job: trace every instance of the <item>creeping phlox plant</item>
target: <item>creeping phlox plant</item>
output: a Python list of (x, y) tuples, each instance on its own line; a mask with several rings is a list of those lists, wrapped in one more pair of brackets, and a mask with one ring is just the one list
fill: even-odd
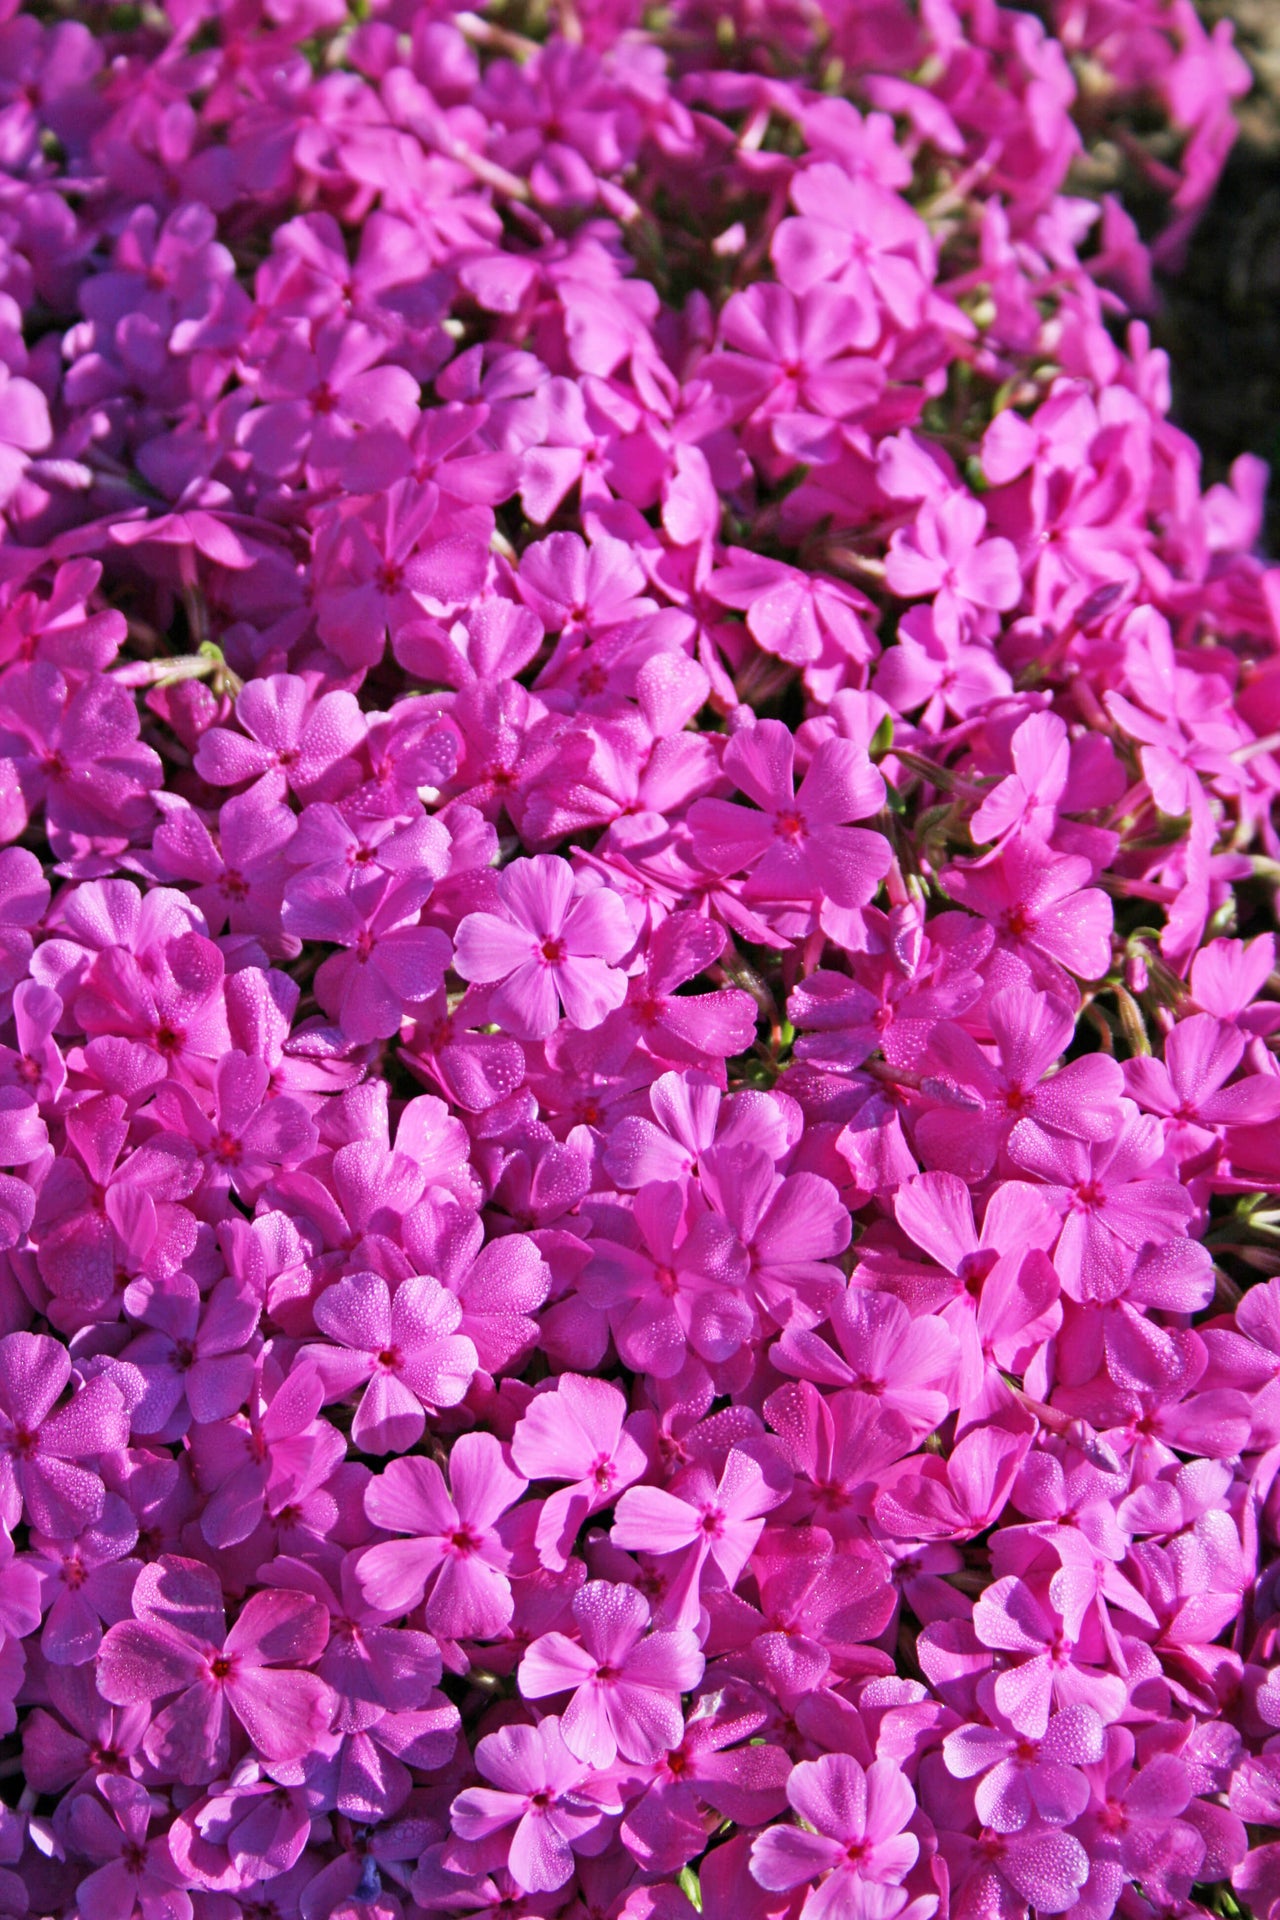
[(1052, 0), (1037, 15), (989, 0), (582, 0), (472, 13), (435, 0), (196, 0), (13, 7), (0, 22), (0, 1620), (0, 1914), (142, 1920), (935, 1920), (1280, 1913), (1280, 1209), (1280, 1017), (1270, 905), (1280, 867), (1280, 577), (1255, 556), (1265, 472), (1249, 458), (1206, 492), (1145, 324), (1155, 265), (1174, 268), (1227, 152), (1247, 69), (1184, 0)]

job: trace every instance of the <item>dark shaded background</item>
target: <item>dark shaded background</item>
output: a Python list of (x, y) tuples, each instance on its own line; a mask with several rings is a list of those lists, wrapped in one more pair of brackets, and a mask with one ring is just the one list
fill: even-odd
[(1255, 71), (1254, 92), (1240, 104), (1241, 133), (1215, 197), (1196, 234), (1183, 272), (1167, 285), (1154, 331), (1173, 361), (1175, 419), (1203, 448), (1205, 484), (1222, 479), (1239, 452), (1255, 452), (1273, 464), (1273, 477), (1268, 502), (1267, 546), (1271, 555), (1280, 555), (1280, 0), (1199, 0), (1199, 10), (1208, 22), (1227, 16), (1236, 23), (1236, 41)]

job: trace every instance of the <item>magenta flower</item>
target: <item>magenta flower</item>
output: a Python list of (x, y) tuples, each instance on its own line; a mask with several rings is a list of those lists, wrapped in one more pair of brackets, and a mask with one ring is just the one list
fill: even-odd
[(147, 1764), (140, 1747), (151, 1718), (150, 1706), (145, 1702), (119, 1709), (103, 1701), (92, 1663), (78, 1667), (50, 1667), (48, 1682), (48, 1704), (27, 1717), (23, 1730), (23, 1759), (28, 1782), (42, 1792), (91, 1791), (102, 1771), (136, 1778)]
[(393, 1293), (376, 1273), (355, 1273), (323, 1292), (313, 1310), (316, 1325), (334, 1345), (309, 1345), (302, 1352), (315, 1363), (329, 1400), (363, 1389), (352, 1423), (352, 1438), (363, 1451), (376, 1454), (408, 1451), (423, 1437), (426, 1413), (457, 1404), (464, 1396), (478, 1365), (475, 1345), (458, 1331), (463, 1311), (456, 1298), (434, 1279), (414, 1277), (401, 1281)]
[[(1014, 770), (988, 793), (970, 820), (970, 830), (975, 843), (981, 845), (1023, 829), (1044, 842), (1051, 837), (1056, 824), (1058, 806), (1068, 785), (1070, 762), (1070, 744), (1066, 725), (1058, 715), (1033, 714), (1016, 729), (1009, 748)], [(998, 419), (1011, 417), (1005, 412)]]
[(97, 1658), (98, 1683), (105, 1698), (118, 1705), (169, 1700), (153, 1719), (143, 1742), (151, 1763), (187, 1784), (208, 1781), (229, 1764), (233, 1715), (263, 1758), (282, 1763), (300, 1758), (328, 1728), (334, 1699), (324, 1681), (304, 1670), (322, 1651), (330, 1630), (327, 1611), (307, 1595), (262, 1589), (250, 1598), (229, 1634), (226, 1629), (221, 1584), (215, 1571), (200, 1562), (167, 1555), (141, 1571), (133, 1591), (133, 1618), (107, 1629)]
[(1005, 1576), (988, 1587), (974, 1606), (974, 1630), (982, 1644), (1006, 1655), (1006, 1664), (996, 1675), (992, 1686), (995, 1705), (1027, 1739), (1040, 1740), (1049, 1724), (1051, 1710), (1090, 1706), (1107, 1722), (1122, 1710), (1125, 1683), (1115, 1673), (1091, 1671), (1083, 1648), (1071, 1653), (1080, 1637), (1071, 1635), (1026, 1582), (1015, 1576)]
[(512, 1369), (536, 1342), (538, 1327), (534, 1314), (544, 1303), (550, 1289), (549, 1269), (534, 1241), (524, 1236), (510, 1233), (485, 1242), (483, 1225), (469, 1207), (444, 1198), (440, 1188), (404, 1219), (402, 1230), (405, 1250), (420, 1271), (436, 1276), (458, 1300), (462, 1314), (456, 1332), (473, 1343), (479, 1367), (494, 1375)]
[(1022, 1833), (1002, 1835), (986, 1829), (977, 1837), (949, 1830), (940, 1835), (940, 1847), (959, 1896), (981, 1913), (1022, 1912), (1029, 1906), (1039, 1912), (1056, 1914), (1074, 1908), (1089, 1877), (1091, 1860), (1074, 1834), (1051, 1828), (1036, 1827)]
[[(273, 1358), (261, 1355), (255, 1363), (255, 1380), (242, 1411), (232, 1420), (217, 1420), (195, 1428), (188, 1439), (197, 1481), (205, 1498), (199, 1526), (208, 1545), (222, 1551), (250, 1538), (266, 1516), (304, 1509), (309, 1498), (317, 1494), (345, 1451), (340, 1434), (316, 1418), (323, 1399), (323, 1386), (314, 1367), (304, 1362), (283, 1379)], [(332, 1525), (333, 1503), (329, 1499), (327, 1510)]]
[(282, 925), (299, 938), (329, 942), (345, 949), (324, 959), (316, 975), (316, 994), (349, 1039), (358, 1044), (394, 1036), (412, 1009), (438, 991), (451, 958), (450, 940), (437, 928), (420, 926), (417, 918), (433, 883), (430, 875), (410, 874), (389, 878), (376, 874), (349, 887), (324, 874), (308, 874), (291, 882), (286, 893)]
[(790, 196), (797, 216), (783, 220), (775, 231), (771, 251), (782, 284), (801, 295), (817, 282), (838, 277), (842, 285), (872, 311), (882, 307), (900, 327), (918, 327), (930, 269), (928, 233), (906, 201), (874, 179), (857, 178), (826, 158), (795, 173)]
[(497, 989), (487, 997), (487, 1008), (504, 1029), (523, 1039), (544, 1039), (554, 1030), (561, 1006), (571, 1026), (589, 1029), (598, 1026), (626, 998), (626, 976), (617, 967), (635, 940), (621, 900), (605, 888), (583, 889), (566, 860), (542, 855), (508, 866), (498, 877), (499, 911), (470, 913), (461, 921), (456, 936), (454, 966), (464, 979)]
[(231, 1418), (246, 1401), (253, 1386), (254, 1367), (250, 1347), (257, 1333), (260, 1302), (230, 1275), (218, 1282), (205, 1301), (191, 1278), (181, 1272), (166, 1276), (163, 1282), (138, 1280), (130, 1287), (127, 1304), (139, 1330), (122, 1352), (143, 1375), (146, 1390), (130, 1415), (134, 1434), (168, 1437), (185, 1431), (191, 1420), (204, 1423)]
[(730, 986), (711, 993), (681, 994), (678, 989), (697, 978), (720, 957), (726, 939), (722, 930), (700, 915), (682, 912), (669, 916), (650, 936), (643, 972), (631, 979), (625, 1003), (610, 1018), (610, 1031), (633, 1034), (656, 1058), (697, 1067), (708, 1057), (727, 1058), (748, 1050), (754, 1037), (759, 1011), (748, 993)]
[(148, 1839), (148, 1830), (155, 1813), (153, 1798), (139, 1781), (103, 1773), (96, 1782), (102, 1801), (83, 1793), (70, 1802), (70, 1828), (76, 1848), (90, 1859), (104, 1862), (80, 1881), (76, 1900), (85, 1920), (115, 1920), (119, 1914), (140, 1912), (146, 1920), (190, 1920), (193, 1905), (165, 1833)]
[(1099, 979), (1110, 966), (1110, 941), (1113, 919), (1111, 903), (1103, 892), (1086, 884), (1092, 876), (1089, 861), (1078, 855), (1055, 855), (1030, 835), (1017, 833), (1004, 843), (998, 855), (980, 863), (947, 867), (944, 882), (951, 896), (994, 924), (1001, 946), (1025, 961), (1034, 982), (1052, 993), (1065, 972), (1086, 980)]
[(734, 735), (724, 753), (724, 772), (761, 811), (714, 799), (698, 799), (688, 813), (697, 858), (718, 874), (749, 870), (753, 892), (790, 901), (824, 896), (842, 907), (861, 907), (871, 900), (890, 863), (889, 845), (880, 835), (844, 824), (871, 815), (884, 803), (884, 781), (863, 752), (848, 741), (832, 740), (821, 744), (797, 792), (793, 788), (794, 741), (781, 722), (768, 721)]
[(642, 1595), (630, 1587), (592, 1580), (573, 1597), (572, 1610), (578, 1640), (557, 1632), (541, 1635), (526, 1651), (517, 1676), (523, 1696), (537, 1700), (572, 1691), (560, 1720), (561, 1737), (571, 1754), (596, 1770), (608, 1769), (619, 1753), (631, 1762), (651, 1762), (679, 1743), (684, 1726), (679, 1697), (699, 1684), (705, 1664), (695, 1635), (688, 1630), (648, 1633), (650, 1607)]
[(128, 1420), (119, 1389), (102, 1373), (78, 1386), (66, 1403), (59, 1404), (72, 1378), (71, 1358), (62, 1343), (45, 1335), (14, 1331), (0, 1340), (0, 1518), (10, 1530), (23, 1521), (54, 1539), (72, 1538), (102, 1517), (106, 1497), (102, 1479), (90, 1464), (128, 1444)]
[[(443, 1668), (437, 1642), (420, 1630), (390, 1626), (384, 1613), (362, 1600), (355, 1570), (356, 1555), (327, 1547), (308, 1561), (281, 1556), (271, 1563), (271, 1577), (320, 1601), (330, 1615), (330, 1640), (315, 1669), (335, 1695), (334, 1738), (323, 1742), (305, 1761), (307, 1790), (333, 1796), (341, 1813), (364, 1824), (387, 1818), (405, 1803), (413, 1786), (412, 1767), (431, 1771), (448, 1764), (455, 1752), (460, 1725), (458, 1712), (437, 1688)], [(243, 1848), (254, 1834), (278, 1844), (280, 1829), (243, 1806), (221, 1814), (227, 1828), (240, 1827), (231, 1849)], [(302, 1815), (300, 1835), (288, 1843), (294, 1859), (311, 1831), (305, 1801), (296, 1810)], [(284, 1833), (299, 1829), (290, 1807)], [(207, 1814), (198, 1824), (206, 1838), (213, 1823)]]
[(829, 1386), (852, 1387), (875, 1398), (884, 1411), (902, 1414), (921, 1438), (943, 1421), (951, 1405), (950, 1385), (960, 1353), (956, 1339), (942, 1319), (930, 1314), (913, 1319), (901, 1302), (888, 1294), (871, 1291), (854, 1285), (833, 1302), (829, 1318), (839, 1346), (838, 1352), (816, 1333), (800, 1327), (786, 1330), (775, 1348), (775, 1364), (785, 1372)]
[(1074, 1016), (1062, 1002), (1028, 987), (1010, 986), (992, 996), (986, 1010), (996, 1056), (994, 1060), (958, 1022), (940, 1021), (930, 1031), (925, 1058), (930, 1075), (945, 1086), (949, 1104), (929, 1104), (915, 1122), (914, 1135), (926, 1164), (977, 1180), (990, 1172), (1015, 1127), (1022, 1123), (1020, 1138), (1036, 1128), (1082, 1140), (1103, 1141), (1114, 1132), (1126, 1079), (1117, 1062), (1102, 1053), (1058, 1065), (1074, 1031)]
[(1066, 1216), (1053, 1258), (1064, 1288), (1073, 1299), (1112, 1300), (1122, 1293), (1142, 1248), (1164, 1246), (1186, 1232), (1195, 1207), (1184, 1186), (1164, 1176), (1161, 1135), (1156, 1120), (1135, 1116), (1110, 1140), (1096, 1145), (1037, 1132), (1017, 1135), (1010, 1153), (1019, 1166), (1046, 1182), (1046, 1195)]
[(92, 1661), (100, 1645), (104, 1626), (128, 1617), (139, 1561), (128, 1557), (138, 1540), (139, 1528), (126, 1503), (117, 1494), (107, 1493), (102, 1517), (73, 1540), (52, 1540), (34, 1535), (32, 1559), (26, 1567), (7, 1569), (6, 1583), (10, 1588), (9, 1610), (13, 1609), (21, 1584), (14, 1575), (34, 1576), (39, 1580), (37, 1610), (45, 1615), (40, 1647), (48, 1661), (57, 1666), (77, 1666)]
[(803, 1827), (775, 1826), (758, 1835), (752, 1845), (750, 1868), (754, 1880), (771, 1891), (784, 1892), (816, 1882), (800, 1910), (811, 1920), (858, 1910), (854, 1888), (860, 1881), (895, 1887), (901, 1883), (919, 1856), (919, 1841), (904, 1830), (915, 1811), (915, 1797), (904, 1775), (890, 1761), (876, 1760), (866, 1769), (847, 1753), (826, 1753), (818, 1761), (798, 1763), (788, 1780), (787, 1797), (794, 1812), (807, 1824)]
[(731, 1588), (737, 1581), (764, 1527), (764, 1515), (782, 1503), (790, 1488), (790, 1475), (780, 1456), (766, 1440), (732, 1446), (718, 1480), (706, 1466), (693, 1466), (677, 1480), (675, 1491), (649, 1486), (629, 1488), (618, 1501), (611, 1537), (614, 1544), (629, 1551), (681, 1556), (658, 1618), (663, 1626), (679, 1631), (697, 1622), (700, 1584), (708, 1560)]
[(592, 1242), (592, 1260), (583, 1277), (584, 1297), (607, 1312), (618, 1351), (628, 1367), (666, 1380), (679, 1373), (691, 1351), (711, 1364), (729, 1360), (751, 1337), (757, 1318), (744, 1289), (749, 1262), (730, 1225), (715, 1212), (700, 1208), (688, 1222), (684, 1192), (675, 1182), (652, 1182), (636, 1195), (631, 1215), (634, 1231), (630, 1241), (599, 1238)]
[(1280, 1078), (1253, 1073), (1227, 1085), (1245, 1055), (1245, 1036), (1233, 1027), (1205, 1012), (1183, 1019), (1166, 1038), (1163, 1062), (1150, 1055), (1126, 1063), (1125, 1078), (1128, 1091), (1146, 1111), (1162, 1116), (1176, 1128), (1189, 1127), (1200, 1130), (1224, 1126), (1264, 1126), (1280, 1118)]
[[(1248, 454), (1206, 488), (1196, 445), (1170, 422), (1170, 366), (1142, 320), (1227, 158), (1248, 66), (1187, 0), (643, 6), (599, 0), (532, 10), (310, 0), (80, 8), (3, 0), (0, 15), (0, 1450), (0, 1920), (692, 1920), (1197, 1920), (1198, 1906), (1280, 1909), (1280, 1278), (1270, 1279), (1280, 1183), (1280, 982), (1268, 919), (1280, 861), (1280, 570), (1265, 558), (1265, 463)], [(1073, 181), (1081, 146), (1130, 132), (1141, 102), (1142, 232), (1128, 169), (1094, 204)]]
[(244, 733), (215, 725), (202, 734), (196, 753), (196, 770), (213, 785), (228, 786), (251, 780), (264, 782), (266, 794), (282, 799), (287, 789), (306, 795), (314, 793), (329, 774), (355, 752), (364, 736), (365, 722), (353, 694), (342, 690), (320, 693), (301, 676), (278, 674), (250, 682), (236, 699), (236, 717)]
[(886, 559), (886, 581), (892, 592), (908, 600), (932, 596), (934, 629), (944, 645), (953, 645), (971, 632), (977, 618), (985, 613), (1007, 612), (1018, 604), (1022, 588), (1017, 553), (1009, 541), (1001, 537), (982, 539), (987, 517), (981, 503), (958, 491), (937, 502), (925, 500), (911, 529), (893, 534)]
[(882, 1672), (889, 1664), (880, 1649), (864, 1644), (882, 1634), (895, 1613), (897, 1599), (887, 1559), (877, 1546), (849, 1535), (837, 1540), (821, 1527), (776, 1527), (767, 1528), (751, 1559), (760, 1598), (759, 1630), (752, 1641), (752, 1652), (767, 1686), (782, 1700), (798, 1703), (829, 1674), (846, 1675)]
[[(776, 1818), (784, 1810), (791, 1764), (785, 1750), (759, 1737), (767, 1719), (758, 1695), (738, 1686), (718, 1698), (704, 1693), (692, 1708), (679, 1744), (650, 1768), (648, 1789), (629, 1808), (620, 1833), (628, 1849), (648, 1872), (673, 1874), (704, 1850), (710, 1816), (708, 1810), (747, 1829)], [(746, 1874), (745, 1859), (740, 1863), (744, 1897), (754, 1897), (755, 1884)], [(720, 1852), (710, 1853), (700, 1872), (707, 1874)], [(746, 1834), (740, 1837), (745, 1852)]]
[(44, 452), (52, 441), (53, 431), (45, 396), (33, 382), (13, 375), (6, 365), (0, 373), (0, 507), (7, 504), (19, 487), (33, 455)]
[(367, 668), (381, 659), (389, 632), (393, 641), (409, 623), (471, 602), (483, 584), (492, 514), (485, 508), (467, 507), (452, 511), (442, 506), (437, 486), (402, 478), (381, 493), (361, 500), (358, 509), (334, 510), (320, 523), (315, 540), (317, 626), (323, 641), (349, 669)]
[(449, 1485), (434, 1461), (416, 1457), (393, 1461), (367, 1488), (364, 1507), (374, 1526), (409, 1537), (372, 1546), (363, 1551), (356, 1570), (367, 1601), (390, 1614), (409, 1610), (426, 1595), (425, 1617), (431, 1630), (450, 1639), (495, 1637), (510, 1620), (514, 1605), (509, 1574), (514, 1556), (516, 1515), (504, 1520), (528, 1484), (508, 1463), (507, 1452), (491, 1434), (463, 1434), (451, 1450)]
[(997, 1715), (993, 1726), (967, 1725), (948, 1733), (942, 1747), (948, 1771), (960, 1779), (978, 1778), (974, 1803), (981, 1824), (1002, 1833), (1020, 1832), (1040, 1821), (1053, 1826), (1068, 1826), (1084, 1812), (1089, 1803), (1089, 1784), (1082, 1768), (1103, 1758), (1104, 1732), (1102, 1720), (1091, 1708), (1082, 1705), (1050, 1715), (1044, 1735), (1031, 1739), (1018, 1726)]
[(919, 722), (923, 731), (932, 735), (941, 730), (948, 712), (958, 720), (979, 717), (990, 702), (1011, 691), (1011, 679), (987, 644), (956, 637), (946, 643), (937, 630), (932, 605), (910, 607), (900, 622), (895, 644), (880, 656), (874, 678), (874, 688), (896, 713), (907, 714), (922, 709)]
[(613, 1505), (619, 1494), (643, 1475), (647, 1465), (645, 1453), (626, 1419), (626, 1401), (620, 1390), (609, 1382), (563, 1373), (552, 1390), (534, 1396), (514, 1432), (510, 1447), (516, 1467), (530, 1480), (573, 1481), (543, 1501), (535, 1539), (543, 1565), (562, 1570), (585, 1520), (593, 1513)]
[(838, 419), (856, 414), (880, 396), (879, 364), (850, 351), (874, 346), (879, 329), (875, 308), (829, 286), (819, 283), (798, 299), (781, 286), (760, 283), (730, 297), (721, 316), (721, 338), (733, 351), (704, 369), (738, 406), (760, 408), (773, 417), (808, 411)]
[(302, 1104), (285, 1096), (267, 1097), (273, 1074), (265, 1061), (233, 1048), (221, 1056), (213, 1070), (212, 1113), (185, 1087), (173, 1082), (157, 1091), (154, 1112), (171, 1124), (174, 1134), (188, 1138), (205, 1165), (205, 1196), (229, 1189), (250, 1201), (279, 1169), (305, 1161), (317, 1144), (316, 1131)]
[(320, 474), (338, 469), (355, 455), (361, 433), (384, 426), (408, 435), (418, 420), (419, 383), (405, 367), (378, 364), (389, 345), (385, 334), (357, 322), (346, 325), (334, 322), (322, 328), (310, 347), (295, 339), (285, 341), (259, 372), (257, 390), (263, 405), (245, 416), (238, 437), (261, 471), (274, 477), (289, 477), (303, 464)]
[(957, 1175), (929, 1172), (903, 1183), (894, 1199), (894, 1212), (900, 1226), (951, 1278), (946, 1282), (932, 1272), (888, 1266), (876, 1276), (914, 1309), (938, 1312), (959, 1340), (961, 1351), (961, 1405), (967, 1405), (983, 1392), (990, 1363), (1021, 1376), (1037, 1351), (1062, 1325), (1058, 1277), (1046, 1256), (1061, 1233), (1057, 1215), (1040, 1191), (1026, 1183), (1008, 1182), (994, 1188), (987, 1202), (980, 1234), (974, 1224), (971, 1195)]
[(151, 868), (165, 882), (194, 882), (191, 897), (214, 936), (230, 924), (232, 932), (257, 935), (273, 955), (291, 946), (278, 927), (287, 869), (281, 854), (296, 832), (296, 818), (290, 808), (259, 790), (269, 782), (259, 782), (246, 793), (229, 798), (218, 811), (215, 830), (194, 808), (165, 794), (158, 799), (164, 816), (152, 839)]
[(8, 764), (13, 785), (5, 799), (6, 816), (13, 810), (12, 838), (38, 808), (42, 808), (59, 858), (73, 855), (80, 836), (100, 836), (120, 847), (151, 818), (150, 792), (162, 784), (162, 764), (153, 750), (140, 741), (137, 711), (130, 695), (106, 676), (88, 676), (75, 685), (52, 665), (37, 663), (6, 675), (0, 694), (0, 765)]
[(454, 1830), (463, 1841), (482, 1841), (511, 1829), (505, 1859), (516, 1885), (531, 1893), (553, 1892), (572, 1878), (575, 1846), (593, 1837), (610, 1808), (607, 1781), (590, 1782), (588, 1768), (572, 1756), (562, 1738), (560, 1721), (552, 1715), (535, 1726), (511, 1725), (484, 1737), (476, 1747), (476, 1765), (492, 1786), (469, 1788), (455, 1798), (450, 1811)]

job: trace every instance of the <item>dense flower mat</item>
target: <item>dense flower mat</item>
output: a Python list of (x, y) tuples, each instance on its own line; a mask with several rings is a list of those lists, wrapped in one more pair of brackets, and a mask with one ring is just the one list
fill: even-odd
[(473, 13), (405, 0), (170, 0), (2, 10), (0, 52), (0, 1353), (0, 1913), (124, 1920), (498, 1920), (1016, 1920), (1029, 1908), (1088, 1919), (1280, 1911), (1280, 1277), (1280, 1016), (1270, 907), (1280, 866), (1280, 576), (1254, 557), (1265, 473), (1248, 459), (1206, 492), (1141, 316), (1214, 185), (1248, 72), (1184, 0), (1059, 0), (1042, 18), (985, 0), (582, 1)]

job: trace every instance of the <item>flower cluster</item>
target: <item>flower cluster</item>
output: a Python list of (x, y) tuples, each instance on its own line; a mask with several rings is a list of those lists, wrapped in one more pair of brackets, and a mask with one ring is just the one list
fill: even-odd
[(1248, 71), (1187, 0), (1053, 0), (1050, 25), (997, 0), (568, 1), (467, 12), (444, 0), (190, 0), (18, 10), (0, 6), (0, 1905), (0, 1914), (141, 1920), (947, 1920), (1280, 1914), (1280, 1216), (1280, 1016), (1270, 904), (1280, 869), (1280, 574), (1255, 556), (1266, 473), (1252, 460), (1206, 491), (1142, 316), (1217, 177)]

